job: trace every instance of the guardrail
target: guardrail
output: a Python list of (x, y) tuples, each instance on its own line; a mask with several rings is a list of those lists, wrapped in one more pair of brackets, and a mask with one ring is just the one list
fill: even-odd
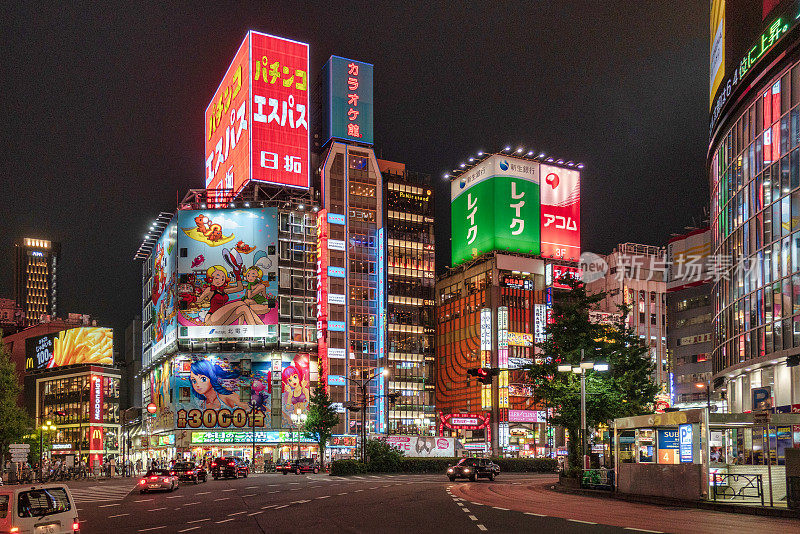
[(762, 507), (764, 504), (764, 496), (762, 474), (732, 474), (713, 472), (709, 474), (710, 491), (714, 502), (718, 499), (729, 500), (733, 500), (739, 498), (743, 500), (750, 499), (760, 499)]
[(601, 468), (602, 469), (594, 469), (584, 470), (581, 479), (581, 488), (612, 490), (614, 489), (614, 470)]

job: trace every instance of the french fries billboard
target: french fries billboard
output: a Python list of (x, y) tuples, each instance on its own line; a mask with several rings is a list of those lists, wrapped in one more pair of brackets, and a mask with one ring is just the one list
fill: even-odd
[(26, 370), (38, 370), (80, 364), (113, 365), (113, 332), (112, 328), (94, 327), (79, 327), (32, 338), (26, 340)]

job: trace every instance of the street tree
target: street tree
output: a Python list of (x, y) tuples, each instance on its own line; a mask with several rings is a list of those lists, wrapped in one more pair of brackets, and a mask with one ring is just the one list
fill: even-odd
[(2, 333), (0, 330), (0, 462), (12, 443), (19, 442), (29, 432), (33, 425), (26, 411), (16, 403), (21, 390), (15, 365), (11, 358), (10, 352), (2, 337)]
[(320, 456), (320, 465), (324, 471), (324, 461), (327, 444), (332, 436), (334, 427), (339, 423), (339, 416), (333, 407), (329, 396), (323, 387), (318, 386), (315, 390), (313, 395), (308, 405), (307, 418), (303, 426), (305, 436), (315, 440), (319, 446)]
[(558, 365), (579, 366), (583, 353), (585, 361), (601, 362), (610, 365), (607, 373), (588, 369), (585, 374), (587, 428), (593, 428), (602, 423), (608, 423), (616, 418), (642, 414), (651, 412), (658, 386), (653, 381), (654, 367), (649, 356), (647, 344), (624, 322), (630, 308), (621, 307), (619, 320), (610, 324), (599, 324), (590, 320), (589, 312), (596, 309), (605, 296), (604, 292), (588, 294), (584, 284), (578, 280), (564, 278), (560, 281), (571, 289), (560, 293), (553, 303), (553, 322), (546, 327), (546, 339), (536, 345), (541, 349), (543, 362), (529, 366), (528, 371), (533, 384), (536, 400), (554, 408), (554, 415), (550, 420), (552, 424), (566, 427), (570, 437), (568, 448), (570, 466), (581, 466), (580, 435), (581, 418), (580, 387), (580, 373), (558, 372)]

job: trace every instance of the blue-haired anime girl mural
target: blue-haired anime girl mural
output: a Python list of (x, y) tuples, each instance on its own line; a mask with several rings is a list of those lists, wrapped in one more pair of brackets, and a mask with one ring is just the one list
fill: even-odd
[(238, 389), (240, 375), (239, 371), (231, 369), (227, 361), (209, 358), (194, 360), (191, 364), (191, 370), (189, 376), (192, 398), (200, 402), (200, 409), (216, 409), (227, 408), (232, 410), (236, 408), (250, 409), (249, 405), (240, 399)]

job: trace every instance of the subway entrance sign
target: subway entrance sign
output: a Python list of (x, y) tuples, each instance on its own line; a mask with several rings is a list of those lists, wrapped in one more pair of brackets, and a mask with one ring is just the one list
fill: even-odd
[(540, 165), (535, 162), (498, 154), (490, 157), (451, 182), (452, 264), (455, 265), (494, 250), (533, 254), (540, 254)]

